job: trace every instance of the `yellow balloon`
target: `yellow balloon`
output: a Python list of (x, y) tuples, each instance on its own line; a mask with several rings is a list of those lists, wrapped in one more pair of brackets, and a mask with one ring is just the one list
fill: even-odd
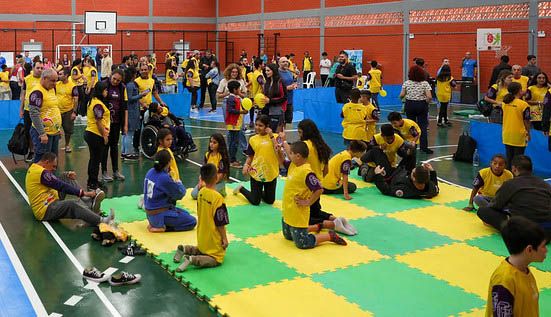
[(254, 100), (256, 104), (259, 108), (264, 108), (265, 104), (265, 99), (266, 97), (261, 92), (254, 97)]
[(253, 103), (251, 99), (249, 98), (244, 98), (242, 101), (242, 108), (245, 110), (249, 111), (252, 107)]
[(381, 96), (382, 97), (386, 97), (387, 96), (387, 92), (385, 90), (381, 89), (379, 93)]

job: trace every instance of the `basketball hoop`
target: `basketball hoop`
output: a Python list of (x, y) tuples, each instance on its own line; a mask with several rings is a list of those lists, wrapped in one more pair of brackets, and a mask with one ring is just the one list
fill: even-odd
[(496, 58), (501, 58), (503, 56), (507, 55), (509, 51), (512, 47), (513, 46), (508, 46), (502, 45), (500, 49), (495, 50), (495, 54)]

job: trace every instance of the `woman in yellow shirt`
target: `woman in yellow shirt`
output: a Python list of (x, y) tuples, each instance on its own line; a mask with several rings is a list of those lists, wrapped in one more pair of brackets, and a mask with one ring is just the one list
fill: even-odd
[(549, 89), (549, 81), (547, 76), (545, 72), (540, 72), (535, 75), (531, 81), (526, 94), (525, 99), (530, 106), (531, 118), (531, 125), (533, 129), (538, 130), (542, 130), (542, 125), (543, 103), (546, 95)]
[(166, 93), (169, 94), (173, 94), (177, 93), (178, 76), (176, 62), (175, 58), (171, 58), (166, 61), (165, 65), (166, 71), (165, 82), (166, 86)]
[(9, 74), (9, 73), (5, 64), (3, 64), (0, 73), (0, 100), (10, 100), (11, 98), (11, 92), (9, 84), (10, 83)]
[[(448, 108), (448, 103), (450, 102), (451, 98), (452, 89), (451, 88), (456, 86), (456, 83), (454, 79), (451, 75), (451, 71), (449, 65), (443, 65), (437, 77), (437, 93), (436, 91), (437, 98), (440, 104), (440, 108), (438, 118), (437, 127), (451, 126), (451, 124), (448, 120), (447, 112)], [(444, 121), (444, 123), (441, 122)]]
[(493, 108), (490, 114), (489, 118), (490, 122), (495, 123), (501, 124), (503, 121), (503, 99), (507, 92), (508, 87), (511, 83), (513, 79), (513, 75), (511, 71), (507, 70), (502, 70), (499, 74), (496, 83), (490, 87), (484, 99), (487, 102), (493, 104)]
[(270, 205), (275, 201), (276, 186), (279, 173), (279, 160), (276, 145), (280, 139), (277, 134), (273, 134), (271, 129), (269, 128), (270, 120), (268, 116), (263, 114), (257, 117), (255, 124), (255, 130), (256, 134), (249, 139), (249, 144), (246, 151), (248, 156), (242, 171), (244, 175), (250, 174), (250, 191), (246, 189), (241, 185), (234, 189), (234, 194), (242, 193), (252, 205), (259, 205), (261, 200)]
[(511, 162), (514, 156), (524, 154), (528, 142), (531, 138), (530, 131), (530, 109), (529, 104), (521, 99), (523, 93), (521, 83), (514, 82), (508, 85), (508, 93), (503, 99), (503, 126), (502, 130), (503, 142), (505, 146), (508, 165), (508, 168), (511, 169)]
[(88, 145), (90, 154), (88, 165), (88, 180), (87, 184), (89, 189), (91, 190), (99, 188), (103, 186), (103, 184), (99, 182), (98, 177), (100, 164), (103, 158), (103, 154), (107, 147), (109, 132), (111, 118), (110, 117), (110, 110), (106, 107), (105, 102), (108, 92), (107, 83), (101, 82), (96, 85), (92, 93), (92, 98), (87, 107), (87, 126), (84, 135), (84, 139)]

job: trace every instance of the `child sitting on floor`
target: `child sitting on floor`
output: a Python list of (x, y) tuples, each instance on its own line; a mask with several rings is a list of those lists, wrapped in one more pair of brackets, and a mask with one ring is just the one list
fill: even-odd
[(368, 146), (362, 141), (354, 140), (349, 144), (347, 149), (337, 154), (329, 160), (328, 168), (328, 172), (323, 179), (322, 183), (324, 191), (324, 194), (344, 194), (344, 199), (349, 200), (353, 198), (349, 194), (356, 192), (357, 187), (353, 182), (349, 182), (348, 176), (350, 173), (352, 162), (352, 157), (357, 158), (361, 157)]
[(501, 154), (497, 154), (492, 157), (490, 164), (490, 167), (482, 169), (479, 171), (476, 177), (473, 181), (473, 189), (469, 201), (469, 206), (462, 209), (468, 211), (474, 210), (474, 202), (479, 207), (487, 206), (490, 201), (494, 198), (497, 191), (504, 182), (513, 178), (513, 174), (505, 168), (507, 164), (505, 156)]
[[(329, 231), (329, 233), (315, 235), (307, 233), (313, 231), (319, 232), (319, 225), (315, 225), (309, 226), (310, 211), (309, 207), (318, 200), (323, 191), (318, 179), (307, 162), (309, 151), (306, 143), (299, 141), (292, 144), (290, 154), (291, 161), (287, 160), (283, 162), (283, 156), (280, 154), (280, 162), (284, 167), (288, 169), (288, 178), (285, 184), (283, 196), (282, 228), (285, 239), (294, 241), (295, 245), (300, 249), (308, 249), (313, 248), (323, 242), (330, 241), (340, 245), (347, 245), (346, 241), (339, 236), (335, 231)], [(292, 162), (294, 166), (290, 168)]]
[(543, 228), (536, 223), (523, 217), (512, 217), (501, 227), (501, 234), (510, 255), (501, 262), (492, 275), (488, 290), (486, 316), (539, 316), (539, 309), (538, 305), (539, 293), (535, 278), (528, 266), (532, 262), (543, 262), (547, 254), (546, 244), (550, 241)]
[[(229, 177), (229, 170), (230, 162), (228, 152), (224, 138), (221, 134), (217, 133), (210, 136), (209, 149), (205, 155), (204, 164), (212, 163), (217, 169), (216, 187), (216, 191), (220, 193), (224, 197), (226, 197), (226, 191), (225, 189), (226, 181)], [(198, 195), (200, 183), (192, 190), (191, 195), (192, 199), (196, 200)]]
[(197, 246), (185, 245), (179, 245), (174, 258), (174, 262), (179, 263), (185, 254), (184, 260), (180, 266), (175, 271), (182, 272), (191, 264), (200, 268), (214, 267), (222, 264), (228, 245), (225, 226), (229, 224), (228, 212), (222, 196), (216, 191), (217, 169), (213, 164), (208, 163), (202, 166), (200, 172), (200, 179), (197, 209), (199, 224), (197, 230)]

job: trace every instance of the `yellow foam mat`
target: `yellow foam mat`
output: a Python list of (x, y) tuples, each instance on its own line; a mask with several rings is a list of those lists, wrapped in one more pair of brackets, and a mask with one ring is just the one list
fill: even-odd
[(481, 308), (479, 309), (473, 309), (472, 311), (468, 312), (460, 313), (459, 316), (462, 317), (485, 317), (485, 308)]
[(233, 316), (250, 316), (252, 312), (262, 312), (261, 316), (265, 317), (296, 316), (326, 316), (330, 317), (339, 316), (374, 316), (371, 312), (362, 310), (355, 304), (350, 303), (343, 297), (337, 295), (325, 288), (319, 283), (314, 282), (308, 278), (296, 278), (298, 279), (284, 281), (241, 291), (222, 296), (215, 296), (213, 299), (222, 309), (221, 313)]
[[(460, 287), (466, 291), (478, 295), (481, 299), (486, 300), (488, 292), (488, 283), (493, 272), (504, 259), (492, 253), (464, 243), (455, 243), (453, 244), (415, 252), (410, 254), (395, 256), (396, 260), (418, 269), (439, 279), (446, 281), (451, 285)], [(551, 272), (543, 272), (531, 267), (530, 269), (534, 275), (540, 290), (551, 287)]]
[[(232, 207), (245, 205), (250, 204), (243, 195), (233, 195), (233, 189), (226, 186), (226, 192), (227, 194), (225, 198), (225, 203), (227, 207)], [(178, 201), (178, 205), (191, 212), (197, 213), (197, 201), (191, 198), (191, 192), (194, 188), (188, 188), (186, 194), (182, 199)]]
[[(197, 245), (197, 233), (196, 229), (189, 231), (174, 232), (152, 233), (147, 230), (148, 221), (147, 219), (142, 221), (136, 221), (128, 223), (122, 223), (118, 226), (121, 227), (130, 235), (132, 239), (137, 241), (137, 243), (143, 246), (152, 254), (157, 255), (164, 252), (169, 253), (174, 251), (179, 244), (188, 245)], [(228, 233), (227, 235), (229, 241), (240, 241), (242, 240)]]
[(354, 183), (357, 187), (358, 189), (370, 187), (376, 186), (374, 184), (368, 183), (361, 180), (350, 178), (349, 177), (349, 181)]
[(438, 195), (428, 200), (435, 203), (442, 204), (454, 202), (464, 200), (470, 198), (471, 190), (451, 185), (442, 182), (438, 182), (438, 186), (440, 190)]
[(346, 201), (333, 197), (326, 195), (322, 195), (320, 201), (321, 206), (323, 211), (334, 214), (337, 217), (344, 217), (349, 220), (353, 220), (362, 218), (371, 217), (378, 215), (378, 213), (368, 209), (361, 207), (357, 205), (353, 204), (354, 198), (350, 201)]
[(414, 209), (388, 214), (387, 216), (409, 223), (436, 233), (450, 237), (450, 238), (463, 241), (464, 240), (491, 235), (497, 231), (483, 224), (475, 213), (466, 212), (450, 207), (442, 205), (436, 205), (427, 207)]
[(271, 256), (304, 274), (309, 275), (335, 269), (342, 268), (353, 265), (375, 261), (388, 257), (357, 243), (353, 241), (347, 240), (348, 246), (343, 246), (337, 245), (331, 242), (326, 242), (315, 247), (316, 248), (305, 250), (299, 249), (295, 246), (294, 242), (284, 239), (281, 232), (250, 238), (245, 241), (250, 244)]

